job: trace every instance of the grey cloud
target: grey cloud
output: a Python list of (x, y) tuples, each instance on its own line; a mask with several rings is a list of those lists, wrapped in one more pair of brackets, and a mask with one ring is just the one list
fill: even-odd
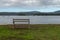
[(36, 7), (34, 6), (40, 6), (38, 7), (42, 6), (46, 6), (53, 5), (51, 6), (55, 5), (58, 6), (56, 5), (60, 5), (60, 1), (58, 0), (0, 0), (0, 7), (18, 7), (27, 6), (31, 7), (30, 6)]

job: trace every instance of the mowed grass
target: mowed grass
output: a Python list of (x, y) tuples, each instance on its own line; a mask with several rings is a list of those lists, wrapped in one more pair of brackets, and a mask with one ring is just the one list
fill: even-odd
[(9, 28), (9, 26), (8, 25), (4, 25), (0, 26), (0, 40), (60, 40), (60, 24), (39, 24), (37, 25), (30, 25), (30, 29), (22, 29), (18, 28), (20, 29), (15, 29)]

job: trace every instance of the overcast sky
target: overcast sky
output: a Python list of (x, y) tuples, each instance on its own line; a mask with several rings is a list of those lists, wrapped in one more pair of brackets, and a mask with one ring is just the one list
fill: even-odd
[(53, 11), (60, 10), (60, 0), (0, 0), (0, 11), (7, 11), (12, 12), (25, 11), (32, 11), (30, 10), (35, 11), (50, 12)]

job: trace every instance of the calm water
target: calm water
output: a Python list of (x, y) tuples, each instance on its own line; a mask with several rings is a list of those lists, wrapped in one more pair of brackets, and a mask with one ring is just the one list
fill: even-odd
[(0, 24), (13, 24), (13, 19), (30, 19), (30, 23), (33, 24), (60, 24), (60, 16), (0, 16)]

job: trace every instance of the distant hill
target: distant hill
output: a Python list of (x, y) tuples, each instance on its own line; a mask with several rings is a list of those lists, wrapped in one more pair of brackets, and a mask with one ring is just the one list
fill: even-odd
[(19, 15), (17, 16), (25, 15), (23, 16), (28, 15), (35, 15), (33, 16), (37, 15), (40, 16), (40, 15), (44, 16), (51, 15), (60, 15), (60, 10), (53, 12), (42, 12), (36, 11), (24, 12), (0, 12), (0, 15)]

